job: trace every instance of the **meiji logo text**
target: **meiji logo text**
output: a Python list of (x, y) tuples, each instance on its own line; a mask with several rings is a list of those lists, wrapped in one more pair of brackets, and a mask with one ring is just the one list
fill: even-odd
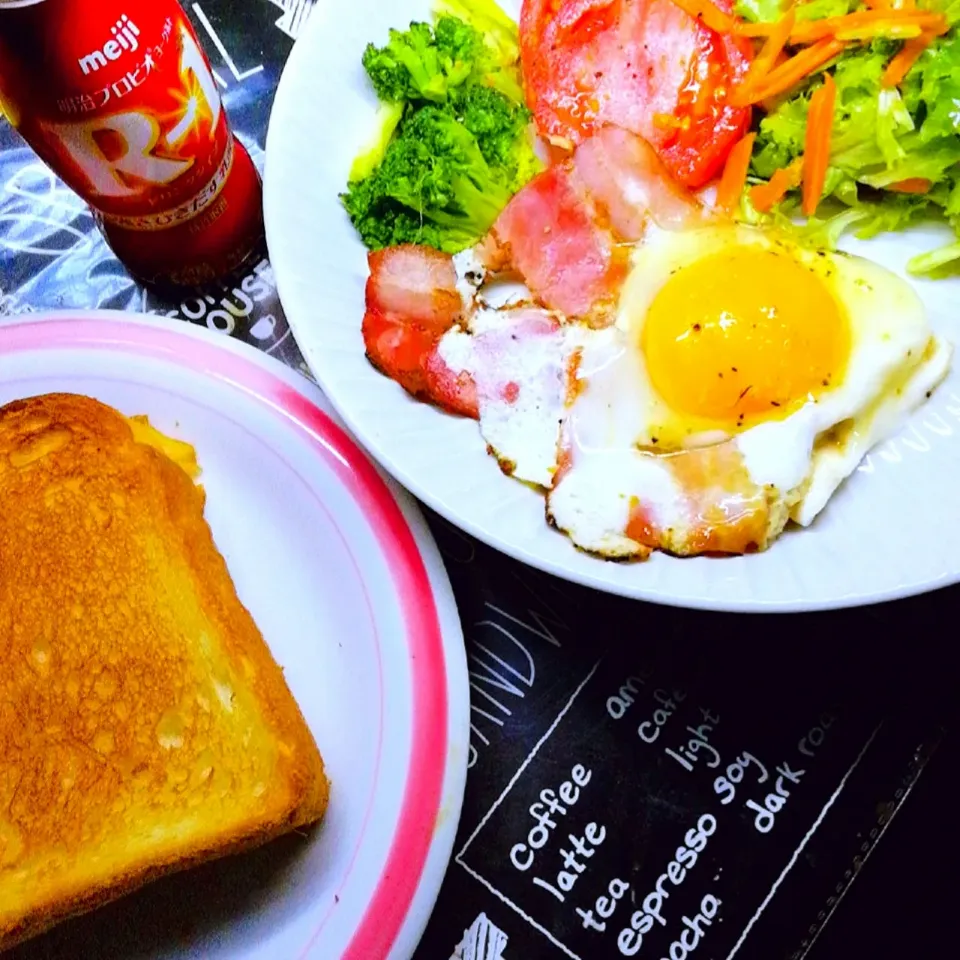
[(114, 61), (120, 58), (125, 51), (134, 51), (138, 49), (139, 45), (136, 38), (140, 36), (140, 31), (133, 21), (129, 19), (127, 15), (123, 15), (111, 29), (114, 38), (107, 41), (101, 49), (97, 49), (77, 61), (84, 75), (88, 75), (106, 66), (108, 61)]

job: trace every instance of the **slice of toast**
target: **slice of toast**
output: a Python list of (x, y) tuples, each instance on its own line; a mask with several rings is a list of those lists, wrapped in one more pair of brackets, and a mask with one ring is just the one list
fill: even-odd
[(104, 904), (164, 874), (263, 843), (324, 816), (329, 789), (320, 753), (274, 659), (250, 615), (241, 603), (203, 515), (205, 493), (191, 478), (199, 473), (191, 446), (160, 436), (141, 417), (131, 421), (94, 399), (55, 393), (0, 407), (0, 951), (69, 917)]

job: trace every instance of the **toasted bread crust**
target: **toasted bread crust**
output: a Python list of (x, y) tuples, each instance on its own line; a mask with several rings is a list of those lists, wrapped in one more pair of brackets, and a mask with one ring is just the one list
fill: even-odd
[(34, 935), (68, 917), (98, 907), (163, 875), (254, 846), (322, 818), (329, 798), (321, 755), (275, 660), (239, 597), (203, 515), (204, 493), (178, 465), (116, 412), (90, 398), (54, 393), (0, 407), (0, 700), (0, 951)]

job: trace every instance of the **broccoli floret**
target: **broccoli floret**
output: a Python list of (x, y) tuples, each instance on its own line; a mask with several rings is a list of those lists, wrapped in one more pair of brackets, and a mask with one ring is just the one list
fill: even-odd
[(429, 24), (415, 22), (404, 32), (391, 29), (387, 45), (381, 48), (369, 43), (363, 55), (363, 65), (380, 99), (388, 102), (422, 101), (443, 102), (449, 90), (465, 82), (473, 75), (481, 75), (486, 66), (488, 54), (482, 37), (473, 27), (454, 17), (440, 17), (434, 30)]
[[(362, 60), (383, 104), (377, 137), (354, 162), (347, 192), (341, 195), (342, 203), (367, 246), (373, 250), (403, 242), (425, 243), (448, 252), (458, 252), (483, 237), (508, 201), (542, 166), (534, 151), (530, 132), (531, 114), (524, 105), (515, 62), (504, 57), (510, 38), (492, 16), (496, 6), (487, 1), (479, 13), (500, 32), (493, 40), (462, 17), (439, 15), (435, 27), (413, 22), (407, 32), (392, 31), (385, 48), (368, 47)], [(463, 0), (449, 0), (459, 12)]]
[(469, 71), (466, 76), (477, 72), (484, 67), (488, 56), (482, 35), (472, 26), (460, 19), (449, 16), (442, 16), (437, 21), (434, 29), (436, 46), (442, 61), (451, 65), (460, 64), (458, 73), (469, 67)]
[(382, 194), (377, 177), (371, 177), (365, 180), (351, 184), (341, 198), (343, 205), (366, 247), (372, 251), (405, 243), (424, 244), (443, 250), (447, 241), (439, 226), (423, 218), (413, 210)]
[(460, 228), (478, 237), (486, 232), (511, 195), (506, 183), (486, 161), (474, 136), (448, 112), (428, 105), (412, 115), (399, 138), (388, 150), (378, 174), (384, 181), (384, 191), (406, 205), (423, 211), (424, 215), (444, 226)]
[(482, 39), (485, 49), (482, 69), (475, 73), (482, 76), (482, 82), (498, 90), (517, 103), (524, 103), (524, 97), (518, 61), (519, 57), (518, 25), (504, 13), (494, 0), (434, 0), (434, 11), (437, 18), (447, 17), (466, 23), (476, 31)]
[(440, 71), (431, 27), (427, 24), (413, 22), (405, 33), (391, 28), (387, 45), (379, 49), (372, 43), (368, 44), (363, 54), (362, 63), (373, 84), (379, 98), (384, 101), (401, 102), (415, 96), (431, 99), (443, 99), (446, 94), (446, 85)]
[(542, 166), (534, 151), (529, 131), (532, 115), (525, 106), (515, 103), (497, 90), (477, 83), (452, 91), (448, 102), (451, 113), (476, 139), (480, 150), (488, 164), (501, 170), (503, 178), (513, 193), (524, 185)]
[[(366, 179), (351, 185), (341, 201), (367, 245), (375, 248), (399, 242), (423, 242), (448, 252), (459, 252), (485, 234), (517, 188), (517, 164), (501, 165), (487, 161), (477, 137), (447, 107), (425, 106), (411, 115), (402, 126), (399, 136), (390, 145), (380, 166)], [(398, 207), (407, 209), (409, 216), (402, 216)]]
[(465, 22), (474, 28), (483, 38), (494, 66), (499, 67), (513, 66), (517, 61), (519, 54), (518, 25), (502, 11), (494, 0), (435, 0), (433, 5), (435, 14), (438, 18), (448, 16)]

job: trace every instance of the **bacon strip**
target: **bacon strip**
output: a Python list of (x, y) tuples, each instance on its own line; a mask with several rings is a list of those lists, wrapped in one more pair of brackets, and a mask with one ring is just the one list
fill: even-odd
[(696, 222), (704, 212), (693, 196), (671, 179), (652, 147), (643, 139), (620, 128), (606, 127), (584, 142), (568, 160), (541, 173), (511, 200), (494, 225), (498, 253), (491, 257), (488, 246), (485, 255), (489, 263), (506, 258), (541, 303), (570, 317), (605, 322), (616, 303), (627, 268), (626, 244), (640, 240), (651, 220), (664, 228), (676, 228)]
[(369, 275), (366, 287), (366, 309), (376, 311), (387, 317), (419, 323), (427, 329), (441, 333), (450, 327), (461, 314), (463, 307), (456, 283), (457, 279), (451, 256), (424, 246), (403, 245), (369, 253), (368, 258)]
[(368, 257), (369, 275), (366, 287), (366, 307), (362, 331), (367, 357), (376, 368), (399, 384), (414, 397), (431, 402), (450, 412), (475, 418), (478, 414), (476, 390), (469, 375), (452, 373), (442, 360), (437, 349), (439, 339), (463, 313), (464, 306), (456, 285), (456, 273), (450, 256), (428, 247), (405, 245), (370, 253)]

